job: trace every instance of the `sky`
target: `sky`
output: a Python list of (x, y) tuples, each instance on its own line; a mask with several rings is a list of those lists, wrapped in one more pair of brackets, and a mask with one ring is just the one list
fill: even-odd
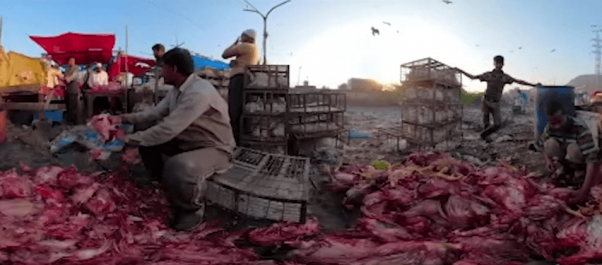
[[(369, 78), (384, 83), (400, 83), (400, 64), (429, 57), (472, 74), (478, 74), (493, 69), (492, 57), (499, 54), (505, 57), (505, 72), (516, 78), (534, 83), (539, 82), (545, 85), (563, 85), (578, 75), (595, 73), (595, 61), (591, 39), (595, 37), (591, 24), (602, 30), (602, 0), (452, 0), (451, 5), (438, 0), (294, 0), (272, 11), (268, 18), (267, 60), (269, 64), (290, 64), (291, 86), (307, 81), (316, 86), (336, 87), (350, 78)], [(30, 39), (29, 35), (52, 36), (70, 31), (80, 33), (114, 33), (117, 38), (115, 48), (126, 49), (126, 24), (128, 29), (128, 52), (135, 56), (152, 57), (151, 46), (156, 43), (162, 43), (169, 49), (178, 42), (191, 51), (216, 59), (221, 59), (221, 53), (246, 29), (258, 30), (258, 45), (262, 44), (263, 20), (258, 14), (243, 11), (247, 6), (243, 0), (111, 0), (104, 1), (73, 0), (0, 0), (0, 14), (3, 18), (1, 43), (5, 49), (36, 57), (45, 52)], [(265, 14), (269, 9), (285, 0), (249, 0), (252, 5)], [(463, 78), (466, 90), (476, 92), (485, 90), (484, 83)], [(371, 26), (379, 29), (380, 35), (372, 36)]]

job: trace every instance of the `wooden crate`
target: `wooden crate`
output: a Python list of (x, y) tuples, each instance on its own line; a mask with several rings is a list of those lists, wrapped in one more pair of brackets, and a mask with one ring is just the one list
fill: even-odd
[(239, 147), (235, 153), (234, 167), (223, 175), (216, 176), (209, 181), (206, 195), (207, 199), (227, 209), (252, 218), (280, 221), (286, 221), (305, 222), (308, 197), (309, 167), (309, 158), (270, 154)]

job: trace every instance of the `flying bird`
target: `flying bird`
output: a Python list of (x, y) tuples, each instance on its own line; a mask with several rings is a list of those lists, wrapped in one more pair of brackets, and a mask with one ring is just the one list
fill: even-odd
[(515, 50), (511, 50), (510, 53), (513, 53), (514, 51)]
[(591, 27), (597, 27), (597, 25), (591, 25)]
[(399, 30), (396, 30), (397, 33), (399, 33)]
[(391, 26), (391, 23), (387, 22), (383, 22), (383, 24), (385, 24), (389, 26)]
[(522, 50), (522, 46), (517, 48), (520, 50), (521, 48)]
[(477, 44), (476, 47), (480, 47), (481, 46)]
[(375, 36), (376, 34), (380, 35), (380, 34), (379, 30), (373, 27), (371, 28), (372, 30), (372, 35)]
[(447, 4), (451, 4), (452, 2), (448, 0), (442, 0), (443, 2)]
[(555, 52), (555, 49), (554, 49), (550, 51), (553, 52), (551, 53)]

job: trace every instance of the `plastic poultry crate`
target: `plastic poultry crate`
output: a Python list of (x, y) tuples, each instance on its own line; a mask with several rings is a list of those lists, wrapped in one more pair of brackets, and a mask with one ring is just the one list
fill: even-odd
[(346, 94), (342, 93), (320, 92), (315, 93), (294, 93), (288, 94), (289, 111), (292, 113), (317, 113), (340, 112), (346, 111)]
[(290, 86), (290, 76), (289, 65), (256, 65), (252, 66), (249, 66), (249, 70), (247, 74), (248, 78), (245, 78), (244, 89), (265, 89), (284, 90), (288, 90)]
[[(308, 158), (269, 154), (264, 153), (258, 166), (249, 167), (247, 163), (243, 163), (235, 158), (234, 167), (223, 175), (212, 178), (208, 184), (207, 199), (225, 208), (250, 217), (261, 219), (266, 219), (278, 221), (287, 221), (304, 222), (306, 218), (308, 195), (309, 169), (310, 164)], [(257, 161), (258, 156), (252, 161)], [(250, 149), (241, 148), (245, 151)]]

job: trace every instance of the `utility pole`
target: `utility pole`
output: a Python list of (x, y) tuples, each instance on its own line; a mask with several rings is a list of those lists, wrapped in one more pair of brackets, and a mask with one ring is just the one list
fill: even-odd
[(302, 66), (300, 66), (299, 69), (298, 75), (297, 86), (301, 85), (300, 84), (300, 80), (301, 76), (300, 75)]
[(602, 30), (593, 30), (596, 34), (596, 38), (591, 40), (594, 41), (593, 48), (594, 46), (594, 50), (593, 52), (596, 57), (595, 58), (595, 73), (597, 77), (596, 81), (596, 85), (598, 89), (602, 83), (602, 77), (601, 79), (602, 73), (601, 59), (602, 55), (602, 40), (600, 37), (599, 31), (600, 33)]
[(246, 0), (244, 0), (247, 4), (253, 8), (254, 9), (242, 9), (245, 11), (258, 13), (263, 19), (264, 24), (263, 37), (263, 65), (267, 65), (267, 57), (266, 52), (267, 54), (266, 47), (266, 41), (268, 36), (267, 31), (267, 19), (269, 15), (272, 11), (278, 7), (283, 5), (291, 1), (292, 0), (288, 0), (281, 3), (273, 7), (268, 11), (266, 15), (265, 15), (257, 10), (253, 5)]

